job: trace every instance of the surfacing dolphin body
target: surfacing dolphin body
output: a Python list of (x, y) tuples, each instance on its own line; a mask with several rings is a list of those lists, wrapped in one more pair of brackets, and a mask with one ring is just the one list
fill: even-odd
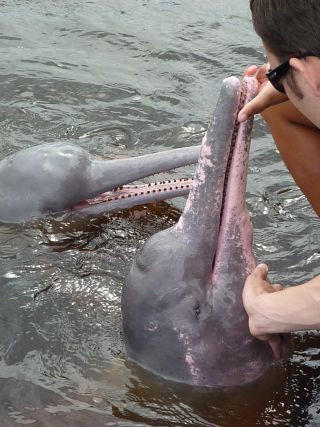
[(224, 80), (213, 119), (204, 138), (192, 189), (179, 222), (171, 228), (153, 235), (145, 244), (138, 254), (128, 275), (122, 294), (122, 308), (124, 335), (128, 357), (143, 367), (168, 379), (193, 385), (208, 386), (231, 386), (244, 384), (257, 379), (274, 360), (272, 352), (267, 344), (252, 337), (248, 328), (248, 319), (243, 307), (241, 295), (245, 279), (255, 265), (252, 249), (252, 226), (245, 205), (246, 180), (252, 124), (251, 120), (237, 127), (236, 117), (239, 107), (252, 98), (257, 90), (253, 79), (245, 79), (242, 86), (236, 77)]
[(59, 212), (71, 209), (92, 214), (129, 208), (136, 205), (150, 203), (188, 194), (189, 190), (192, 185), (192, 180), (186, 179), (168, 181), (143, 185), (124, 185), (151, 175), (197, 162), (200, 147), (188, 147), (126, 159), (104, 160), (95, 159), (85, 150), (78, 146), (67, 143), (58, 143), (54, 144), (45, 144), (25, 149), (0, 161), (0, 221), (17, 223), (39, 217), (47, 213)]

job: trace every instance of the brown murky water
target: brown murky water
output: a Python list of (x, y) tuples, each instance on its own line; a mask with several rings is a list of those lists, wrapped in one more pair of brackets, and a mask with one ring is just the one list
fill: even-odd
[[(317, 332), (297, 334), (293, 337), (294, 353), (288, 362), (275, 368), (258, 383), (241, 389), (225, 390), (198, 389), (166, 382), (139, 369), (126, 360), (121, 333), (120, 295), (124, 278), (138, 247), (152, 234), (171, 225), (178, 219), (183, 199), (173, 203), (141, 208), (125, 213), (79, 220), (64, 214), (21, 226), (0, 224), (0, 427), (21, 425), (44, 426), (247, 426), (320, 426), (319, 404), (320, 338)], [(264, 61), (260, 45), (251, 28), (247, 0), (209, 1), (170, 0), (90, 1), (9, 0), (0, 2), (0, 101), (0, 157), (43, 142), (68, 141), (82, 146), (94, 154), (108, 157), (132, 155), (200, 143), (216, 99), (222, 78), (229, 75), (240, 75), (246, 66)], [(319, 273), (319, 230), (318, 221), (285, 169), (262, 122), (257, 118), (249, 172), (248, 203), (255, 229), (255, 252), (258, 259), (269, 264), (271, 280), (290, 285), (300, 283)], [(188, 176), (193, 168), (184, 168), (177, 176)]]

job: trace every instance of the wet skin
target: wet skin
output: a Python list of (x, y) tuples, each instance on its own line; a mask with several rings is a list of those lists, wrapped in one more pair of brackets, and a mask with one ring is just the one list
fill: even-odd
[[(235, 77), (224, 81), (214, 116), (203, 142), (193, 186), (183, 213), (179, 221), (174, 227), (156, 234), (149, 239), (138, 254), (129, 273), (122, 295), (122, 311), (125, 342), (129, 358), (145, 368), (168, 379), (199, 386), (233, 386), (250, 382), (258, 378), (275, 361), (272, 352), (267, 344), (252, 337), (248, 328), (248, 319), (243, 307), (241, 295), (245, 280), (256, 264), (252, 252), (252, 226), (246, 208), (245, 200), (246, 182), (252, 121), (247, 121), (237, 129), (236, 116), (240, 104), (249, 100), (256, 94), (255, 81), (247, 78), (242, 87)], [(231, 149), (235, 140), (235, 148)]]

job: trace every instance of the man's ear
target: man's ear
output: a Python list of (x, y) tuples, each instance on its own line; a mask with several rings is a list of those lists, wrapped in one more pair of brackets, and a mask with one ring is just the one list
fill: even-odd
[(304, 72), (305, 70), (305, 64), (303, 60), (296, 58), (291, 58), (289, 62), (290, 66), (296, 71), (300, 72)]
[(300, 72), (303, 78), (308, 85), (312, 90), (315, 96), (320, 97), (320, 61), (316, 58), (312, 58), (312, 60), (305, 59), (291, 58), (290, 61), (290, 65), (295, 71)]

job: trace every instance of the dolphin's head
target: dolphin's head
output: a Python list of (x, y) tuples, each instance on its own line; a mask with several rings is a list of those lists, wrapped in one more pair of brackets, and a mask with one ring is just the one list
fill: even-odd
[(245, 200), (246, 182), (252, 121), (239, 125), (236, 119), (238, 109), (256, 95), (255, 79), (245, 79), (242, 85), (236, 77), (224, 80), (213, 119), (204, 138), (193, 185), (183, 213), (177, 225), (152, 236), (140, 251), (129, 273), (122, 295), (122, 307), (125, 341), (129, 358), (151, 371), (176, 381), (203, 386), (229, 386), (247, 383), (258, 378), (273, 361), (273, 355), (268, 345), (252, 337), (248, 328), (248, 320), (243, 307), (241, 295), (245, 279), (255, 265), (252, 249), (252, 226), (246, 208)]

